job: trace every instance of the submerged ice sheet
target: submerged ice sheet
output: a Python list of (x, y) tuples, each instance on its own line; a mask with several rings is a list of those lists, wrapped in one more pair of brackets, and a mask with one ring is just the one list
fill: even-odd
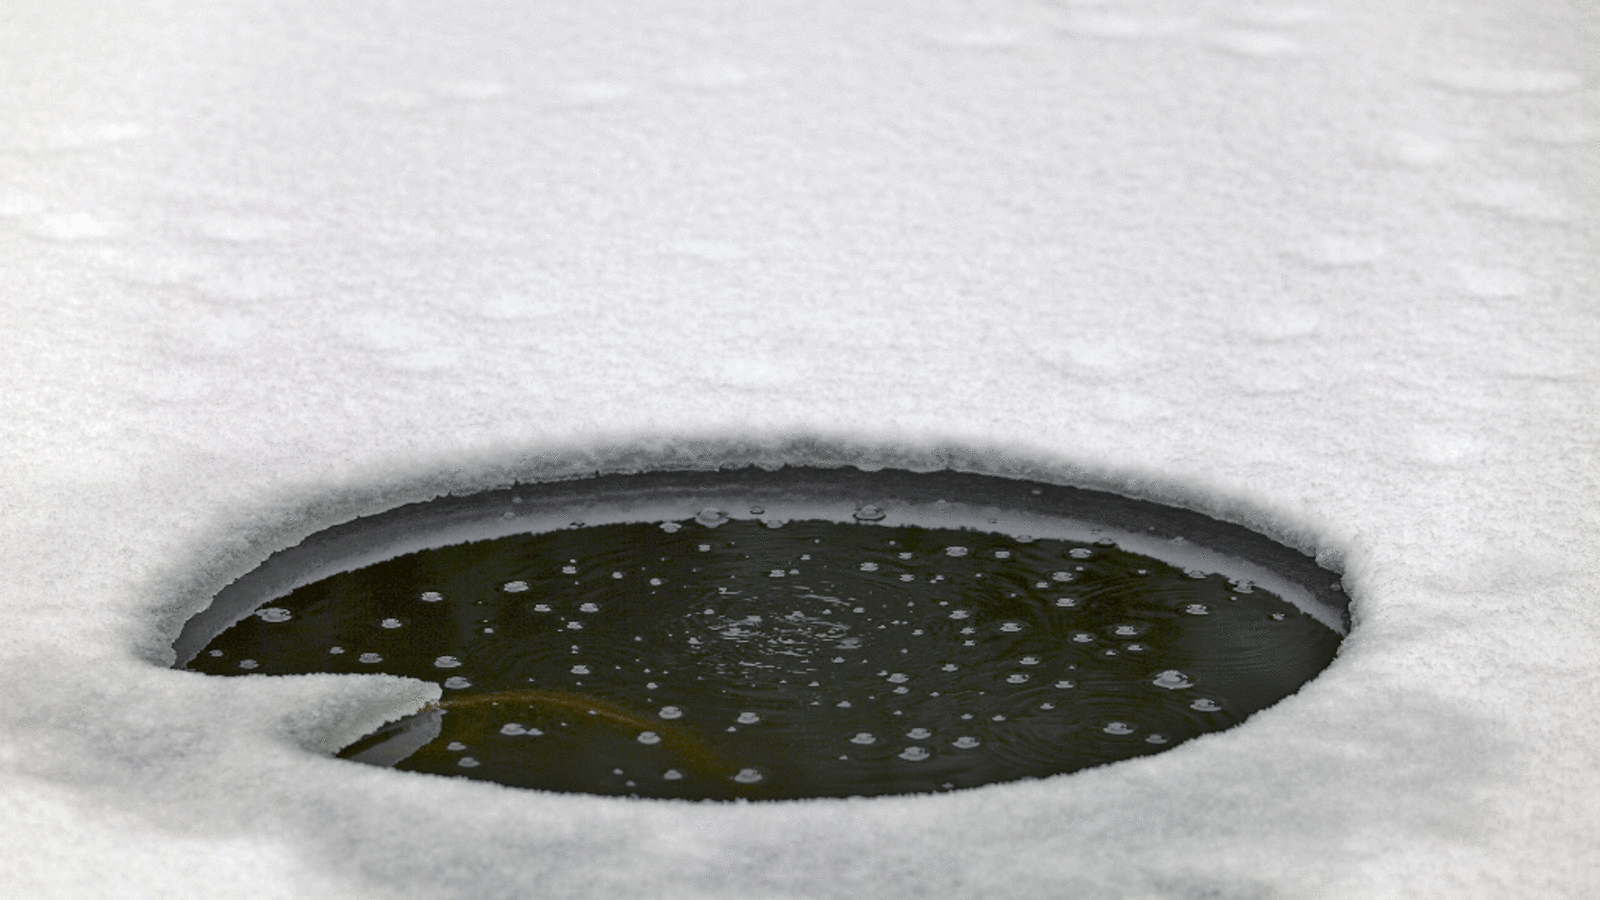
[[(12, 894), (43, 897), (722, 897), (1589, 898), (1600, 881), (1600, 716), (1593, 716), (1600, 399), (1594, 18), (1582, 3), (1146, 0), (1104, 3), (631, 0), (363, 3), (15, 0), (0, 31), (0, 299), (6, 330), (0, 410), (1, 631), (0, 870)], [(181, 624), (230, 582), (319, 530), (402, 504), (558, 476), (785, 461), (981, 471), (1113, 489), (1247, 525), (1344, 571), (1354, 623), (1333, 664), (1300, 692), (1233, 728), (1127, 763), (947, 794), (778, 804), (678, 804), (535, 792), (346, 763), (333, 751), (437, 698), (444, 682), (328, 675), (220, 678), (169, 669)]]

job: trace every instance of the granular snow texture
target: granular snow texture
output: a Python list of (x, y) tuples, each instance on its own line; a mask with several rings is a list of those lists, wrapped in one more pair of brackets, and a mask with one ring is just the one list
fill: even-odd
[[(1600, 27), (1591, 3), (1148, 0), (1077, 2), (593, 0), (367, 3), (12, 0), (0, 31), (0, 519), (1, 523), (0, 881), (14, 897), (407, 897), (1582, 898), (1600, 889), (1600, 611), (1600, 353)], [(967, 468), (1112, 488), (1241, 521), (1343, 568), (1356, 616), (1339, 660), (1298, 694), (1240, 727), (1134, 762), (944, 796), (707, 806), (545, 794), (347, 764), (330, 751), (437, 695), (437, 686), (380, 677), (213, 678), (166, 668), (180, 623), (273, 551), (337, 522), (439, 494), (586, 471), (784, 460)]]

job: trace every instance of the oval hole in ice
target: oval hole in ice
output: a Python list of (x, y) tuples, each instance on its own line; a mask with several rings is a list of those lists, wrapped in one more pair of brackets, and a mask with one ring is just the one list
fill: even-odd
[(1226, 729), (1297, 690), (1331, 662), (1347, 623), (1336, 576), (1299, 553), (1246, 529), (1175, 508), (1091, 490), (962, 473), (751, 468), (713, 472), (660, 472), (528, 485), (407, 506), (330, 529), (272, 557), (191, 620), (175, 643), (180, 667), (211, 674), (388, 673), (438, 682), (444, 699), (357, 742), (339, 754), (360, 762), (546, 790), (661, 798), (786, 799), (935, 792), (1072, 771), (1165, 750), (1201, 734)]

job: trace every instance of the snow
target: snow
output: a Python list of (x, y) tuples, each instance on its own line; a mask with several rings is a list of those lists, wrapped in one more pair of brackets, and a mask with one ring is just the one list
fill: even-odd
[[(716, 2), (712, 0), (353, 3), (13, 0), (0, 36), (0, 293), (4, 309), (0, 678), (0, 881), (31, 897), (1573, 897), (1600, 886), (1600, 675), (1598, 438), (1600, 27), (1584, 2), (1107, 0), (1103, 2)], [(1295, 696), (1235, 729), (1113, 767), (941, 796), (783, 804), (701, 805), (548, 795), (353, 765), (327, 756), (336, 745), (425, 701), (436, 688), (384, 677), (212, 678), (164, 668), (181, 621), (274, 551), (336, 522), (440, 494), (586, 470), (784, 460), (974, 468), (1112, 488), (1242, 521), (1344, 568), (1355, 624), (1335, 665)]]

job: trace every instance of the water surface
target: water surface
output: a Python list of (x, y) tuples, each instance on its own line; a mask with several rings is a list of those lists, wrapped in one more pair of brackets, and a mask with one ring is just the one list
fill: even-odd
[(1293, 692), (1332, 661), (1341, 636), (1302, 608), (1247, 580), (1134, 553), (1110, 539), (1072, 540), (889, 522), (870, 504), (845, 521), (764, 518), (760, 507), (653, 522), (621, 522), (498, 537), (416, 551), (299, 586), (215, 635), (186, 667), (211, 674), (388, 673), (441, 683), (443, 703), (354, 745), (341, 754), (414, 771), (489, 780), (519, 787), (647, 797), (779, 799), (940, 791), (1063, 773), (1168, 749), (1200, 734), (1226, 729)]

